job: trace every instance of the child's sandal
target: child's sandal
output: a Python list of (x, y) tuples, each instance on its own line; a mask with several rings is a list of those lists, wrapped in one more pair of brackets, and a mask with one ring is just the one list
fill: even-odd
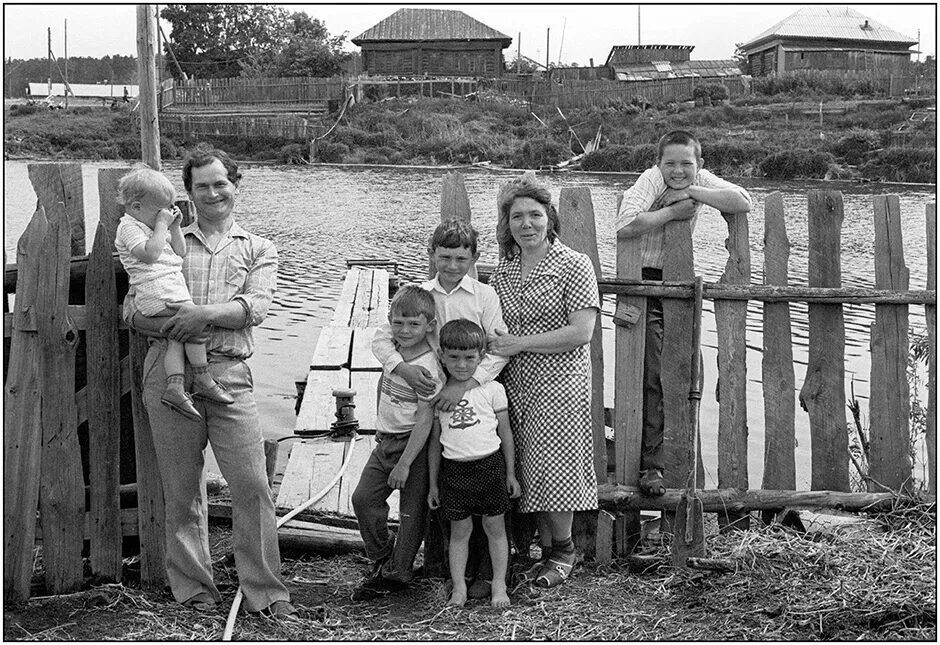
[(578, 560), (576, 552), (569, 555), (556, 555), (551, 557), (547, 560), (535, 581), (536, 586), (547, 588), (558, 586), (570, 577), (572, 571)]
[(542, 558), (537, 560), (527, 569), (520, 574), (519, 574), (522, 581), (534, 581), (539, 575), (547, 560), (546, 558)]

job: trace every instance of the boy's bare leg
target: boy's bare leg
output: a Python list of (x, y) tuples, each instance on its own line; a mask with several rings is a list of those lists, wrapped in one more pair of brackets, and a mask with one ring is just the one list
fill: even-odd
[(510, 605), (510, 600), (508, 596), (505, 581), (508, 564), (508, 543), (503, 514), (496, 516), (486, 516), (482, 518), (483, 527), (488, 540), (490, 557), (492, 562), (493, 574), (491, 586), (491, 605), (495, 607), (505, 607)]
[(467, 590), (466, 581), (464, 577), (468, 555), (468, 548), (469, 540), (472, 529), (472, 517), (450, 522), (451, 534), (449, 548), (449, 565), (453, 586), (451, 598), (447, 602), (447, 606), (463, 606), (467, 598)]

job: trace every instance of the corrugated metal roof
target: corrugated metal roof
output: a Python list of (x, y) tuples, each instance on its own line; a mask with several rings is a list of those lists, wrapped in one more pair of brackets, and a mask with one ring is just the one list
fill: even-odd
[(648, 80), (657, 80), (671, 78), (698, 77), (706, 78), (711, 77), (720, 77), (741, 76), (741, 71), (735, 60), (731, 59), (711, 60), (672, 62), (661, 62), (626, 65), (616, 65), (612, 66), (618, 80), (625, 81)]
[(444, 40), (501, 40), (506, 48), (513, 40), (508, 36), (474, 19), (461, 11), (452, 10), (415, 8), (402, 8), (350, 41), (357, 45), (364, 42), (381, 41), (421, 41)]
[(848, 7), (818, 6), (810, 6), (799, 10), (741, 46), (746, 49), (752, 45), (777, 37), (816, 38), (855, 40), (882, 43), (894, 43), (910, 45), (916, 44), (917, 40), (903, 35)]

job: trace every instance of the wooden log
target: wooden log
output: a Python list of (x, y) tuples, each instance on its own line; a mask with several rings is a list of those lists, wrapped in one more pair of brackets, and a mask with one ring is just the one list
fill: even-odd
[[(559, 198), (559, 208), (558, 215), (563, 233), (562, 241), (573, 250), (586, 254), (592, 262), (596, 278), (600, 279), (602, 275), (598, 251), (594, 211), (590, 190), (586, 187), (562, 188)], [(607, 481), (607, 455), (604, 425), (604, 365), (601, 316), (596, 315), (594, 333), (589, 347), (591, 365), (592, 383), (592, 403), (591, 407), (593, 422), (592, 430), (595, 474), (599, 484)]]
[[(4, 574), (4, 596), (15, 601), (28, 600), (33, 564), (33, 548), (39, 493), (42, 434), (40, 407), (39, 337), (37, 333), (24, 331), (15, 326), (13, 331), (9, 369), (5, 385), (4, 398), (4, 481), (16, 483), (3, 488)], [(21, 270), (20, 288), (14, 303), (14, 316), (17, 321), (29, 319), (35, 305), (39, 286), (39, 255), (49, 226), (43, 208), (40, 204), (18, 242), (17, 263)]]
[[(643, 381), (646, 338), (646, 320), (647, 300), (645, 296), (618, 296), (615, 312), (615, 365), (614, 388), (615, 483), (634, 485), (638, 482), (641, 462), (643, 423)], [(617, 240), (617, 278), (633, 280), (642, 278), (642, 250), (645, 240), (644, 236)], [(627, 512), (618, 518), (616, 534), (616, 553), (621, 556), (632, 550), (640, 539), (641, 530), (639, 513)]]
[[(842, 306), (829, 304), (809, 304), (809, 341), (806, 377), (800, 393), (801, 406), (809, 413), (812, 448), (812, 465), (811, 486), (812, 490), (830, 490), (845, 491), (849, 490), (848, 467), (848, 444), (846, 426), (844, 379), (844, 322)], [(841, 244), (840, 239), (843, 216), (842, 194), (838, 192), (813, 190), (808, 193), (809, 286), (833, 287), (841, 285)]]
[[(72, 163), (56, 162), (54, 163), (38, 163), (28, 164), (27, 168), (29, 177), (38, 198), (38, 202), (44, 207), (47, 218), (52, 219), (52, 213), (62, 208), (70, 228), (70, 256), (80, 256), (85, 254), (85, 228), (81, 163)], [(62, 206), (58, 207), (59, 202)]]
[(116, 289), (114, 274), (111, 264), (111, 250), (113, 241), (104, 222), (99, 221), (89, 265), (85, 300), (91, 322), (86, 336), (87, 348), (87, 404), (89, 443), (89, 474), (91, 529), (90, 548), (90, 561), (93, 574), (115, 582), (121, 580), (122, 554), (119, 495), (120, 477), (120, 432), (121, 362), (117, 352), (118, 340)]
[[(936, 305), (927, 305), (925, 309), (929, 349), (928, 366), (928, 402), (925, 438), (928, 462), (928, 490), (937, 491), (937, 348)], [(925, 216), (927, 231), (927, 289), (935, 293), (937, 278), (937, 249), (936, 238), (937, 234), (936, 203), (931, 203), (926, 206)]]
[[(794, 394), (795, 388), (790, 311), (787, 303), (767, 303), (763, 307), (763, 342), (762, 375), (765, 426), (763, 489), (796, 489), (795, 463), (795, 409)], [(764, 204), (765, 219), (764, 250), (764, 280), (767, 285), (786, 285), (788, 278), (789, 242), (786, 230), (782, 195), (778, 191), (766, 196)]]
[(78, 332), (71, 324), (66, 314), (69, 288), (69, 267), (71, 230), (63, 202), (58, 202), (49, 212), (49, 226), (40, 251), (39, 287), (36, 293), (35, 307), (40, 346), (39, 356), (42, 439), (40, 490), (40, 512), (43, 519), (43, 555), (46, 586), (50, 593), (66, 593), (81, 587), (83, 576), (81, 555), (85, 506), (81, 456), (77, 430), (74, 397), (67, 395), (75, 390), (75, 351), (78, 341)]
[[(851, 511), (890, 511), (900, 498), (890, 492), (872, 493), (852, 493), (822, 490), (807, 491), (715, 489), (700, 490), (696, 492), (702, 501), (704, 512), (722, 512), (726, 510), (741, 512), (751, 510), (780, 510), (787, 507), (800, 508), (826, 508)], [(642, 495), (637, 488), (610, 484), (599, 486), (598, 492), (600, 508), (613, 511), (626, 510), (674, 510), (683, 500), (686, 488), (668, 488), (664, 496), (654, 497)]]
[(149, 348), (146, 336), (131, 330), (129, 347), (132, 379), (131, 398), (134, 427), (134, 439), (137, 483), (138, 487), (138, 518), (140, 547), (141, 581), (143, 585), (155, 588), (162, 587), (166, 580), (165, 563), (165, 510), (161, 476), (158, 468), (150, 421), (143, 403), (143, 365)]
[[(875, 321), (871, 326), (871, 367), (869, 417), (870, 421), (869, 490), (881, 489), (881, 485), (893, 490), (912, 490), (912, 465), (909, 452), (910, 440), (910, 397), (907, 370), (909, 356), (908, 309), (907, 305), (875, 305)], [(904, 260), (899, 198), (895, 195), (875, 195), (874, 200), (875, 261), (875, 287), (880, 288), (907, 289), (909, 281), (909, 273)]]
[[(719, 390), (718, 474), (719, 488), (748, 488), (748, 444), (746, 370), (746, 328), (747, 302), (719, 300), (715, 302), (715, 311), (718, 343)], [(751, 272), (747, 216), (743, 214), (738, 215), (721, 213), (728, 226), (729, 234), (725, 244), (729, 254), (725, 269), (720, 279), (720, 283), (749, 285)], [(722, 530), (729, 527), (747, 529), (749, 525), (748, 516), (721, 513), (718, 519)]]

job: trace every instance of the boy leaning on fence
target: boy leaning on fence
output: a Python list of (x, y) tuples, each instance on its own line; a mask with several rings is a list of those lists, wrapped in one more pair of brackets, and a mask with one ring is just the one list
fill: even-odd
[[(675, 130), (664, 135), (658, 143), (657, 164), (646, 170), (625, 193), (615, 223), (618, 239), (645, 236), (642, 246), (642, 279), (662, 281), (664, 227), (669, 221), (691, 220), (692, 231), (704, 204), (726, 213), (742, 216), (751, 210), (752, 199), (746, 190), (704, 169), (700, 143), (691, 132)], [(663, 331), (662, 299), (649, 296), (647, 300), (646, 331), (643, 384), (644, 390), (640, 490), (647, 495), (665, 494), (663, 445), (664, 425), (662, 385), (660, 380)]]

